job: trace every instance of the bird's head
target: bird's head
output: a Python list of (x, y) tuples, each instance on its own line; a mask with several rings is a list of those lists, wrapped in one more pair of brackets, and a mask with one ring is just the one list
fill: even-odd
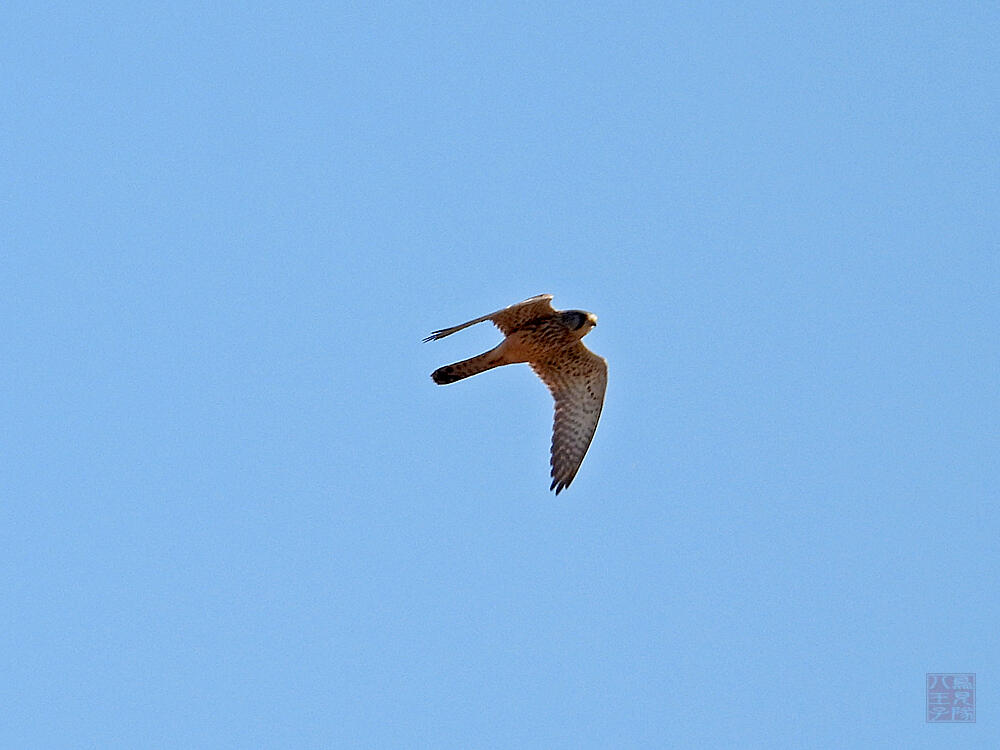
[(597, 325), (597, 317), (595, 314), (580, 310), (569, 310), (561, 313), (562, 319), (566, 326), (580, 338), (584, 336)]

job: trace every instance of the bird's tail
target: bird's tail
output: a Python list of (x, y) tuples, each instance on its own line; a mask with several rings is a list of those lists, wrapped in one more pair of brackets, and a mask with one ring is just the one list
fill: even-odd
[(508, 363), (498, 351), (499, 347), (479, 355), (453, 364), (441, 367), (434, 371), (431, 376), (435, 383), (439, 385), (448, 384)]

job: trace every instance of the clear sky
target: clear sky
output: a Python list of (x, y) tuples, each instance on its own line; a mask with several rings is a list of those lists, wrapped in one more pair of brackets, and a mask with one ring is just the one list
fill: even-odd
[[(1000, 530), (998, 502), (1000, 318), (1000, 11), (994, 3), (221, 3), (5, 3), (0, 11), (2, 294), (0, 298), (0, 746), (7, 748), (997, 748), (1000, 744)], [(500, 338), (488, 324), (424, 345), (422, 336), (540, 293), (601, 317), (586, 343), (610, 362), (603, 421), (575, 483), (557, 498), (547, 491), (551, 397), (526, 366), (504, 368), (443, 388), (432, 384), (431, 370), (491, 348)], [(975, 725), (925, 724), (925, 672), (977, 672), (979, 717)]]

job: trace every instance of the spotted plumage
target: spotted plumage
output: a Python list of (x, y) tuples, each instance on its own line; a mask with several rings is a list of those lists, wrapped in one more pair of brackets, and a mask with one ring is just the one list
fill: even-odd
[(555, 411), (551, 453), (552, 485), (557, 495), (572, 482), (590, 445), (600, 417), (607, 381), (607, 365), (605, 359), (591, 352), (581, 340), (597, 323), (597, 316), (581, 310), (556, 311), (551, 306), (552, 295), (539, 295), (512, 306), (453, 327), (433, 332), (425, 341), (436, 340), (478, 323), (492, 321), (506, 337), (497, 347), (478, 356), (436, 369), (430, 377), (439, 385), (449, 384), (496, 367), (516, 363), (528, 363), (553, 394)]

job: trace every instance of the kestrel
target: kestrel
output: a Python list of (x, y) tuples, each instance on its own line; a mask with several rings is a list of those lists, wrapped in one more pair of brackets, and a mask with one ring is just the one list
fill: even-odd
[(555, 413), (551, 451), (552, 485), (557, 495), (572, 482), (592, 441), (602, 409), (607, 380), (607, 361), (590, 351), (581, 340), (597, 323), (597, 315), (581, 310), (558, 311), (551, 307), (552, 294), (537, 296), (498, 311), (453, 327), (435, 331), (423, 341), (437, 340), (480, 322), (492, 321), (506, 337), (497, 347), (475, 357), (439, 368), (430, 375), (436, 384), (445, 385), (502, 365), (527, 362), (549, 389), (555, 401)]

